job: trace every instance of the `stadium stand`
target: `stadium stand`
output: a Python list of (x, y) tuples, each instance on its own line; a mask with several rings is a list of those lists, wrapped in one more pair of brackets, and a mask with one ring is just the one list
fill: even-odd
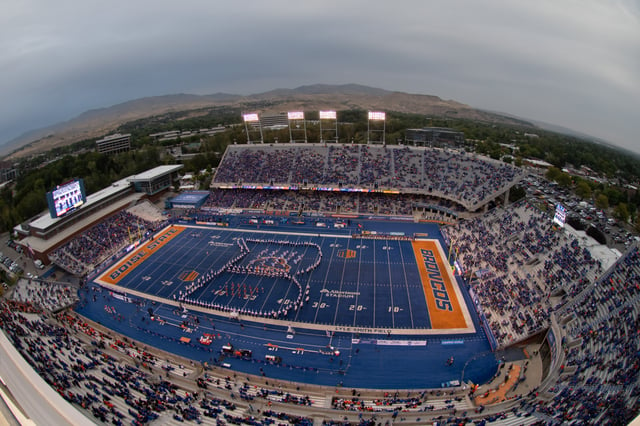
[[(147, 347), (62, 309), (75, 301), (71, 287), (38, 281), (21, 281), (12, 292), (12, 299), (0, 302), (0, 326), (18, 351), (63, 399), (97, 424), (177, 424), (190, 421), (198, 424), (299, 425), (450, 424), (499, 425), (628, 424), (640, 411), (640, 252), (636, 243), (608, 270), (571, 234), (554, 228), (550, 216), (524, 201), (441, 228), (465, 275), (473, 298), (502, 350), (553, 328), (561, 351), (554, 352), (539, 386), (527, 393), (517, 387), (525, 377), (525, 367), (502, 401), (480, 405), (470, 388), (386, 391), (309, 386), (235, 374), (229, 370), (204, 366)], [(229, 147), (215, 177), (215, 183), (323, 184), (402, 189), (400, 194), (228, 189), (213, 189), (204, 207), (193, 214), (206, 216), (209, 208), (227, 208), (400, 215), (412, 215), (416, 205), (430, 205), (453, 211), (472, 210), (503, 192), (522, 175), (516, 168), (463, 153), (432, 149), (381, 146), (292, 144), (284, 146)], [(128, 243), (129, 235), (162, 226), (164, 219), (150, 203), (115, 214), (56, 250), (52, 257), (57, 265), (81, 276)]]
[(550, 399), (537, 404), (538, 410), (564, 422), (595, 424), (628, 424), (640, 411), (640, 308), (640, 249), (636, 246), (629, 249), (599, 280), (589, 285), (557, 313), (566, 331), (563, 341), (564, 351), (564, 362), (560, 367), (556, 381), (548, 391)]
[[(465, 392), (453, 390), (410, 391), (406, 394), (364, 390), (356, 395), (356, 390), (320, 389), (308, 392), (295, 385), (228, 375), (222, 370), (208, 370), (187, 361), (181, 362), (171, 357), (165, 357), (125, 338), (119, 338), (71, 314), (63, 312), (52, 316), (31, 303), (8, 301), (1, 304), (0, 323), (15, 347), (34, 368), (64, 399), (97, 423), (128, 424), (177, 424), (190, 421), (200, 424), (231, 424), (270, 425), (277, 419), (278, 425), (308, 425), (317, 424), (312, 417), (324, 418), (323, 424), (377, 424), (376, 417), (384, 415), (411, 424), (421, 424), (428, 419), (445, 418), (455, 419), (450, 414), (470, 412), (473, 408)], [(483, 413), (481, 409), (475, 417), (489, 420), (521, 418), (516, 413)], [(536, 418), (532, 418), (517, 424), (533, 424)], [(363, 414), (372, 415), (371, 419), (364, 418)]]
[(525, 339), (548, 326), (550, 312), (567, 301), (569, 297), (581, 291), (594, 281), (602, 271), (600, 263), (592, 257), (587, 248), (581, 248), (577, 240), (565, 233), (554, 230), (551, 218), (525, 201), (508, 208), (497, 208), (482, 216), (441, 228), (445, 237), (458, 253), (458, 262), (471, 278), (470, 286), (501, 348)]
[(70, 307), (78, 301), (77, 288), (66, 283), (59, 283), (37, 279), (29, 279), (21, 278), (12, 290), (9, 298), (19, 303), (29, 303), (41, 310), (51, 312), (57, 312)]
[(281, 145), (229, 145), (214, 177), (212, 187), (224, 184), (241, 184), (315, 186), (331, 185), (346, 188), (392, 189), (437, 196), (457, 203), (472, 211), (504, 192), (523, 177), (521, 170), (508, 164), (458, 151), (399, 146), (295, 144)]
[(296, 191), (274, 190), (265, 191), (244, 189), (212, 189), (210, 196), (198, 212), (203, 213), (211, 210), (224, 209), (257, 209), (267, 211), (280, 211), (297, 213), (350, 214), (402, 216), (410, 216), (417, 215), (419, 219), (432, 219), (437, 220), (450, 219), (464, 212), (464, 208), (453, 202), (433, 196), (417, 194), (351, 193), (346, 194), (329, 192), (313, 191)]
[[(276, 419), (279, 424), (314, 424), (313, 416), (322, 411), (323, 424), (378, 424), (380, 419), (398, 420), (410, 424), (437, 421), (480, 424), (491, 422), (498, 424), (627, 424), (639, 410), (640, 384), (638, 380), (640, 341), (637, 331), (640, 325), (638, 302), (640, 295), (640, 251), (634, 247), (595, 282), (580, 282), (581, 273), (562, 285), (568, 289), (555, 307), (547, 304), (541, 308), (558, 317), (563, 326), (561, 363), (557, 371), (551, 371), (548, 387), (492, 405), (475, 405), (465, 390), (436, 390), (410, 391), (406, 394), (360, 390), (342, 390), (336, 395), (332, 389), (301, 389), (292, 385), (252, 383), (249, 379), (227, 376), (153, 353), (132, 341), (117, 337), (65, 312), (52, 316), (45, 312), (58, 306), (50, 302), (58, 296), (62, 301), (70, 293), (64, 288), (17, 289), (15, 301), (3, 302), (2, 326), (16, 347), (46, 380), (69, 402), (97, 421), (122, 424), (140, 421), (162, 424), (176, 424), (189, 420), (206, 424), (269, 424)], [(480, 265), (494, 268), (496, 276), (509, 271), (512, 261), (530, 261), (535, 255), (545, 260), (536, 261), (542, 289), (549, 262), (569, 267), (556, 256), (573, 246), (568, 237), (556, 235), (548, 245), (533, 244), (524, 235), (545, 235), (538, 226), (548, 222), (542, 213), (524, 202), (511, 208), (496, 210), (459, 226), (460, 239), (471, 242), (474, 228), (498, 246), (524, 240), (519, 250), (509, 247), (516, 257)], [(510, 287), (510, 293), (525, 293), (525, 299), (513, 298), (506, 303), (523, 305), (548, 290), (535, 292), (530, 288)], [(494, 245), (475, 246), (470, 242), (472, 253), (496, 249)], [(358, 414), (360, 420), (335, 420), (343, 417), (338, 413)], [(523, 331), (524, 336), (537, 330), (536, 325)], [(259, 405), (264, 408), (259, 414), (250, 407)], [(448, 227), (446, 233), (450, 236), (457, 227)], [(580, 250), (572, 249), (571, 253), (587, 255)]]
[[(152, 217), (153, 221), (146, 220), (142, 217), (127, 210), (122, 210), (97, 224), (91, 227), (59, 247), (49, 254), (50, 260), (61, 268), (79, 276), (84, 275), (107, 258), (115, 254), (139, 235), (152, 231), (161, 227), (164, 220), (155, 213), (141, 213)], [(139, 207), (137, 211), (144, 211), (145, 207)], [(152, 211), (148, 206), (146, 211)]]
[[(191, 420), (196, 421), (209, 417), (216, 424), (218, 419), (238, 424), (249, 417), (246, 409), (239, 409), (233, 401), (234, 397), (223, 399), (213, 397), (208, 391), (185, 390), (170, 382), (172, 375), (192, 375), (194, 370), (156, 357), (128, 342), (111, 337), (66, 314), (50, 317), (43, 316), (41, 311), (29, 303), (3, 303), (0, 317), (3, 327), (15, 346), (34, 368), (64, 399), (100, 422), (118, 424), (141, 424), (156, 420), (160, 424), (176, 424)], [(282, 415), (279, 419), (282, 425), (297, 424), (313, 424), (309, 420), (294, 416)], [(238, 392), (241, 386), (232, 385), (229, 378), (222, 383), (218, 380), (219, 387)], [(152, 371), (165, 372), (156, 378), (152, 375)], [(135, 363), (123, 362), (126, 355), (129, 360), (135, 359)], [(273, 414), (263, 413), (264, 418), (269, 419)]]

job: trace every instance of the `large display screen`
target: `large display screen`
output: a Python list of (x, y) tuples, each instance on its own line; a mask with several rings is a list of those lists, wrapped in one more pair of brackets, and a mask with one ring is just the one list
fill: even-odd
[(292, 112), (288, 112), (288, 119), (291, 120), (304, 120), (304, 112), (300, 111), (294, 111)]
[(566, 211), (565, 207), (560, 204), (557, 204), (556, 209), (553, 220), (553, 222), (557, 224), (561, 227), (564, 227), (566, 219)]
[(59, 185), (53, 190), (47, 193), (47, 198), (50, 214), (52, 218), (58, 218), (78, 208), (86, 202), (86, 197), (83, 180), (81, 179), (76, 179), (69, 182)]

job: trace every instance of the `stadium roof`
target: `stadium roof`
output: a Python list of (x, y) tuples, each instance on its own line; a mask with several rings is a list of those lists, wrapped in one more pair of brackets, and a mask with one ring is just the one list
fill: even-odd
[(33, 236), (28, 236), (20, 240), (20, 244), (26, 246), (30, 247), (35, 251), (41, 253), (46, 253), (74, 234), (81, 231), (92, 224), (100, 218), (127, 207), (129, 205), (136, 202), (142, 198), (144, 194), (140, 193), (133, 193), (112, 203), (110, 203), (105, 208), (99, 209), (90, 215), (82, 218), (68, 227), (48, 239), (44, 239)]
[[(136, 175), (132, 175), (117, 181), (113, 183), (109, 186), (87, 196), (86, 201), (82, 206), (77, 209), (78, 212), (85, 212), (94, 206), (115, 195), (128, 190), (133, 189), (132, 183), (141, 182), (148, 182), (179, 170), (185, 166), (182, 165), (162, 165)], [(66, 221), (71, 219), (76, 216), (74, 212), (58, 218), (52, 218), (47, 210), (38, 217), (29, 223), (30, 227), (37, 230), (46, 230), (58, 226), (62, 226)], [(140, 198), (141, 194), (132, 198)]]
[(199, 208), (203, 204), (210, 194), (209, 191), (187, 191), (189, 192), (184, 192), (168, 200), (173, 208), (184, 208), (190, 206), (187, 208)]
[[(109, 186), (87, 196), (87, 202), (79, 209), (86, 209), (93, 204), (101, 201), (124, 190), (128, 189), (132, 185), (127, 181), (128, 177), (115, 182)], [(47, 229), (59, 222), (68, 219), (64, 216), (57, 218), (52, 218), (47, 210), (44, 214), (30, 223), (30, 226), (39, 229)]]
[(133, 175), (125, 179), (129, 182), (134, 182), (147, 181), (152, 180), (159, 177), (176, 171), (182, 169), (185, 165), (180, 164), (176, 165), (165, 165), (159, 166), (136, 175)]
[(588, 248), (594, 258), (601, 262), (602, 265), (605, 270), (610, 268), (622, 255), (620, 251), (614, 248), (610, 248), (605, 244), (599, 244), (595, 239), (588, 235), (587, 235), (585, 231), (578, 230), (565, 223), (565, 229), (576, 238), (582, 241), (581, 245)]

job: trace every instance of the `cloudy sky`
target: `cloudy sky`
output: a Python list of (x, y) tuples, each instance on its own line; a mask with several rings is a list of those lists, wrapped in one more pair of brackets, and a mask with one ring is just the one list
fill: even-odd
[(0, 145), (26, 131), (67, 120), (89, 109), (104, 107), (140, 97), (178, 93), (208, 94), (218, 92), (248, 94), (315, 83), (341, 84), (356, 83), (391, 90), (435, 95), (485, 109), (500, 111), (571, 128), (640, 152), (640, 0), (483, 0), (406, 0), (390, 1), (352, 0), (296, 1), (280, 0), (248, 1), (81, 0), (22, 0), (3, 4), (0, 19)]

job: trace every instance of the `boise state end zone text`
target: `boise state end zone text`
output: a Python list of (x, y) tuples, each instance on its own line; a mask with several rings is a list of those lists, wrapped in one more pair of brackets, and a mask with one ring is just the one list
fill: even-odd
[[(123, 273), (133, 266), (139, 261), (143, 259), (149, 252), (144, 250), (141, 250), (121, 265), (109, 275), (110, 279), (115, 280)], [(167, 232), (160, 236), (155, 239), (144, 247), (150, 251), (151, 251), (160, 245), (174, 234), (180, 231), (176, 229), (171, 227)]]
[(420, 251), (425, 266), (428, 272), (429, 283), (435, 299), (437, 309), (449, 311), (453, 311), (453, 307), (448, 294), (440, 271), (437, 264), (436, 258), (432, 250), (422, 249)]

